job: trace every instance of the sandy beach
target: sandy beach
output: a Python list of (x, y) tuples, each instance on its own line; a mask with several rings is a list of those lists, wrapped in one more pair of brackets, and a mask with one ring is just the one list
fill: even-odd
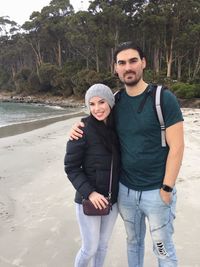
[[(72, 267), (75, 255), (80, 245), (80, 237), (74, 209), (74, 190), (64, 172), (63, 162), (68, 133), (72, 124), (80, 120), (80, 116), (50, 124), (44, 127), (12, 136), (0, 138), (0, 267)], [(181, 171), (177, 183), (178, 198), (177, 209), (177, 217), (175, 221), (175, 240), (180, 267), (200, 267), (199, 239), (200, 227), (200, 166), (199, 162), (200, 154), (200, 109), (183, 108), (185, 123), (185, 153)], [(126, 248), (126, 238), (123, 223), (119, 216), (109, 244), (109, 250), (104, 267), (127, 267)], [(152, 252), (152, 246), (148, 231), (147, 230), (145, 263), (145, 267), (153, 267), (157, 266), (155, 258)]]

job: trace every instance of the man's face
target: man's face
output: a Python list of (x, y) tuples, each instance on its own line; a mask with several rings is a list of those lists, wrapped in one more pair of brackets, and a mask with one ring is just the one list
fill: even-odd
[(141, 59), (139, 54), (137, 50), (132, 49), (128, 49), (122, 51), (117, 54), (117, 57), (115, 65), (115, 70), (118, 75), (119, 78), (125, 85), (129, 86), (133, 86), (137, 84), (142, 78), (143, 74), (143, 71), (146, 66), (146, 62), (145, 58)]

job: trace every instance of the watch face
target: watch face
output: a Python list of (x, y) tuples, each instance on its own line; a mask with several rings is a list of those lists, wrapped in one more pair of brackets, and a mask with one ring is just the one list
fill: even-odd
[(172, 190), (174, 189), (169, 186), (163, 184), (162, 187), (163, 190), (167, 192), (172, 192)]

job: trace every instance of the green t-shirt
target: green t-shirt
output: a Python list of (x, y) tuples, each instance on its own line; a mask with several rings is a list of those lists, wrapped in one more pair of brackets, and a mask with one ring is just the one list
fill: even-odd
[[(116, 127), (120, 142), (121, 152), (122, 168), (119, 181), (129, 188), (140, 191), (150, 190), (160, 188), (164, 177), (166, 161), (169, 149), (169, 147), (161, 147), (161, 134), (160, 127), (153, 105), (153, 100), (151, 96), (148, 97), (141, 113), (137, 112), (139, 106), (144, 97), (145, 92), (137, 96), (131, 97), (124, 91), (122, 91), (119, 100), (116, 104), (115, 109), (115, 115)], [(176, 97), (168, 90), (164, 90), (163, 95), (163, 114), (166, 128), (178, 122), (183, 121), (182, 114)]]

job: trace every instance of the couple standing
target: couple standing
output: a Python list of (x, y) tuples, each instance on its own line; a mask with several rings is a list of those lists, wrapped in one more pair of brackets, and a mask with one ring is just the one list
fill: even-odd
[[(144, 245), (146, 229), (146, 218), (148, 222), (153, 244), (153, 249), (158, 261), (158, 267), (178, 267), (176, 254), (172, 238), (173, 232), (173, 221), (175, 217), (176, 195), (175, 183), (182, 161), (184, 147), (183, 130), (183, 117), (176, 98), (169, 90), (163, 90), (163, 110), (166, 129), (166, 147), (161, 146), (160, 126), (153, 107), (151, 97), (146, 97), (147, 91), (152, 85), (146, 83), (143, 79), (143, 72), (146, 66), (146, 61), (142, 50), (131, 42), (126, 42), (119, 45), (114, 54), (115, 70), (126, 89), (121, 91), (116, 103), (111, 90), (103, 84), (95, 84), (88, 89), (85, 96), (85, 101), (91, 115), (83, 120), (82, 128), (76, 127), (70, 137), (75, 139), (67, 142), (67, 151), (65, 157), (65, 170), (70, 180), (77, 191), (75, 199), (77, 216), (82, 238), (82, 246), (75, 259), (75, 267), (87, 267), (92, 260), (92, 267), (102, 267), (106, 254), (108, 242), (117, 217), (118, 209), (123, 220), (127, 235), (127, 250), (129, 267), (142, 267), (144, 259)], [(83, 198), (89, 198), (96, 208), (103, 208), (107, 202), (107, 197), (111, 158), (113, 158), (112, 209), (108, 216), (88, 216), (84, 214), (81, 202)], [(145, 103), (142, 112), (138, 112), (138, 108), (145, 99)]]

